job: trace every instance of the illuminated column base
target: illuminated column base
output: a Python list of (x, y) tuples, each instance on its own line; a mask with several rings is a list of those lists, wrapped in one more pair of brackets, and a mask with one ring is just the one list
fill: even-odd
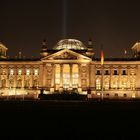
[(82, 88), (78, 88), (78, 91), (79, 93), (82, 92)]
[(54, 88), (50, 88), (50, 92), (54, 92)]
[(73, 88), (71, 87), (69, 87), (69, 90), (73, 90)]
[(61, 86), (59, 89), (59, 92), (62, 92), (63, 90), (63, 88)]

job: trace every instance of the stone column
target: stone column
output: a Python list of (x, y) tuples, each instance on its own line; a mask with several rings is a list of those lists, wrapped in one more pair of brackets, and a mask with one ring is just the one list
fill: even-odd
[(109, 69), (110, 70), (109, 75), (110, 73), (109, 84), (109, 89), (113, 88), (112, 87), (112, 81), (113, 69), (111, 65)]
[(89, 80), (90, 76), (90, 64), (87, 64), (87, 86), (86, 84), (87, 88), (90, 87), (90, 78)]
[(78, 64), (78, 68), (79, 72), (78, 70), (79, 78), (78, 84), (80, 84), (77, 86), (81, 88), (81, 64)]
[(55, 89), (55, 81), (56, 73), (55, 75), (56, 71), (56, 65), (54, 63), (53, 68), (53, 86)]
[(6, 87), (9, 87), (9, 78), (10, 72), (10, 68), (7, 67), (6, 72)]
[(26, 75), (26, 67), (24, 67), (22, 72), (23, 74), (23, 86), (25, 87)]
[(59, 91), (61, 92), (63, 89), (63, 64), (60, 64), (60, 86)]
[(63, 85), (63, 64), (60, 64), (60, 86), (62, 89)]
[(121, 66), (119, 66), (118, 69), (118, 88), (121, 89), (122, 89), (122, 79), (121, 70)]
[(51, 85), (50, 92), (54, 92), (55, 84), (55, 64), (52, 64), (51, 66), (52, 70), (51, 75)]
[(39, 68), (39, 87), (42, 87), (43, 85), (43, 76), (42, 78), (43, 72), (43, 65), (40, 65)]
[(91, 64), (90, 67), (89, 71), (90, 69), (89, 73), (90, 87), (95, 88), (95, 81), (96, 77), (95, 73), (96, 75), (96, 70), (95, 65)]
[(17, 78), (18, 72), (18, 68), (16, 68), (18, 67), (14, 68), (14, 87), (17, 87)]
[(81, 84), (81, 64), (78, 64), (78, 77), (79, 75), (78, 82), (78, 92), (81, 92), (82, 91)]
[(42, 73), (41, 78), (42, 76), (41, 81), (42, 84), (41, 85), (44, 89), (46, 86), (46, 65), (44, 63), (41, 67), (42, 69)]
[(140, 89), (140, 65), (137, 66), (136, 77), (136, 88), (139, 89)]
[(72, 88), (72, 69), (73, 65), (71, 64), (69, 64), (70, 68), (70, 88)]
[(51, 83), (51, 87), (54, 88), (55, 82), (55, 64), (52, 64), (52, 78)]
[(30, 70), (30, 74), (31, 78), (30, 83), (30, 88), (34, 87), (33, 86), (33, 67), (31, 65)]

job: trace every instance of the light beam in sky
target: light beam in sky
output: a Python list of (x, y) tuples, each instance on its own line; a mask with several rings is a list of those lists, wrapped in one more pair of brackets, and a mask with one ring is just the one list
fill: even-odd
[(62, 37), (63, 39), (66, 38), (67, 34), (67, 0), (63, 0), (63, 10), (62, 17), (63, 15), (62, 20)]

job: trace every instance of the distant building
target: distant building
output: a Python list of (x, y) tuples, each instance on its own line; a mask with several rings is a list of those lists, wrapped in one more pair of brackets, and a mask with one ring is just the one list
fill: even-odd
[(80, 41), (73, 39), (65, 39), (58, 42), (51, 50), (47, 48), (45, 39), (42, 44), (42, 48), (40, 53), (41, 57), (36, 59), (34, 58), (27, 59), (22, 57), (20, 52), (20, 57), (14, 58), (16, 59), (8, 58), (6, 55), (7, 48), (1, 43), (0, 44), (0, 94), (1, 96), (8, 95), (12, 95), (39, 94), (41, 89), (44, 89), (44, 93), (49, 93), (60, 92), (64, 90), (71, 90), (69, 91), (77, 90), (81, 94), (89, 94), (88, 97), (100, 97), (103, 89), (103, 96), (110, 98), (122, 98), (127, 98), (125, 97), (135, 98), (140, 97), (140, 49), (140, 42), (137, 42), (132, 48), (134, 56), (133, 58), (124, 58), (120, 59), (110, 58), (104, 60), (104, 64), (102, 67), (100, 60), (94, 57), (93, 43), (92, 40), (88, 40), (88, 45), (86, 46)]

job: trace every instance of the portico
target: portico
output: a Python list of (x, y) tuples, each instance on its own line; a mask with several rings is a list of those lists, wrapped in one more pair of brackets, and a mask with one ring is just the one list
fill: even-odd
[(81, 92), (83, 87), (82, 85), (83, 83), (85, 89), (88, 85), (87, 80), (87, 75), (89, 75), (88, 66), (88, 65), (91, 61), (91, 59), (90, 58), (75, 52), (71, 50), (65, 49), (57, 52), (42, 59), (43, 63), (46, 63), (46, 76), (42, 77), (48, 79), (45, 86), (50, 87), (49, 82), (49, 81), (51, 82), (51, 86), (50, 91), (55, 91), (72, 90), (76, 90), (80, 92)]
[(54, 86), (55, 84), (55, 90), (60, 90), (60, 88), (62, 88), (68, 90), (72, 90), (74, 88), (78, 88), (81, 86), (78, 84), (80, 80), (79, 75), (80, 75), (79, 70), (78, 64), (55, 64), (55, 76), (54, 80), (55, 78), (54, 84), (55, 82)]

